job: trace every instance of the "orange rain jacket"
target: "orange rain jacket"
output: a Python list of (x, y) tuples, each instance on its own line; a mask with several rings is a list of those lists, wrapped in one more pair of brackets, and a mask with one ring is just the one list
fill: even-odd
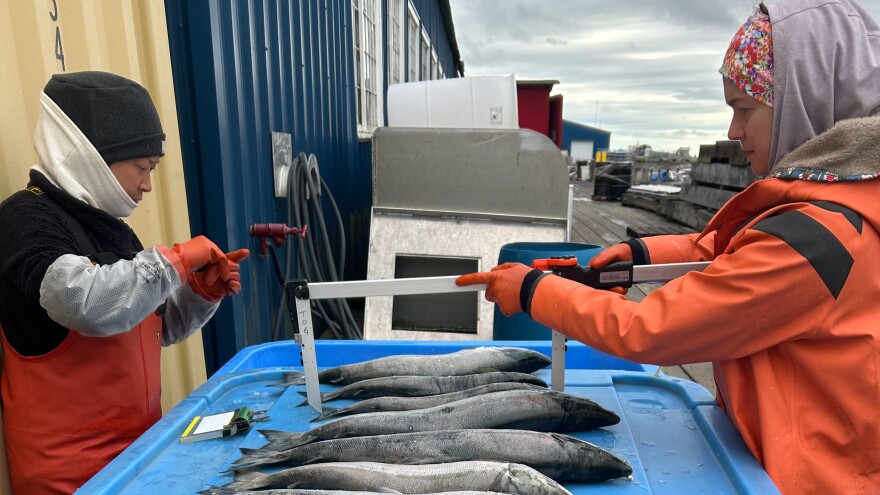
[[(828, 173), (835, 163), (822, 164), (826, 172), (812, 172), (796, 166), (755, 183), (726, 203), (701, 234), (643, 238), (649, 264), (713, 260), (705, 272), (692, 272), (662, 286), (639, 302), (550, 275), (540, 279), (529, 306), (532, 318), (596, 349), (634, 361), (666, 365), (713, 361), (719, 401), (753, 453), (783, 493), (880, 493), (880, 274), (880, 205), (879, 152), (864, 156), (874, 161), (874, 174)], [(860, 120), (870, 136), (880, 135), (880, 117), (853, 120), (827, 132), (847, 136), (846, 127)], [(854, 157), (845, 153), (837, 157), (850, 163)]]

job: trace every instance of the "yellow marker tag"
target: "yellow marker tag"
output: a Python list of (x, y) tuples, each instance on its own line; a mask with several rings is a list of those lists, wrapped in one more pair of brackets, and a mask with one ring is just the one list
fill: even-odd
[(199, 421), (201, 417), (200, 416), (196, 416), (181, 436), (186, 437), (198, 422)]

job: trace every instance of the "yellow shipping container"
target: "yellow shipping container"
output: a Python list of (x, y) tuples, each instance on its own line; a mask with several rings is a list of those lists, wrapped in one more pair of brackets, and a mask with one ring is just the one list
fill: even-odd
[[(33, 145), (33, 135), (38, 115), (38, 95), (52, 74), (66, 71), (99, 70), (114, 72), (137, 81), (147, 88), (156, 103), (167, 138), (165, 155), (154, 176), (154, 189), (127, 220), (146, 246), (158, 244), (170, 245), (190, 238), (184, 182), (164, 5), (161, 0), (0, 0), (0, 101), (2, 112), (0, 119), (0, 200), (25, 187), (29, 167), (37, 160)], [(206, 379), (201, 334), (197, 332), (185, 342), (163, 350), (162, 361), (163, 409), (167, 411)], [(10, 494), (4, 446), (0, 451), (0, 495)]]

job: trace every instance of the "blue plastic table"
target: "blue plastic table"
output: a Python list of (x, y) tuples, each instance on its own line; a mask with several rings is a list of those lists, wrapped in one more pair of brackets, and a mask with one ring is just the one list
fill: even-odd
[[(574, 494), (770, 494), (779, 492), (745, 446), (741, 438), (708, 391), (696, 383), (654, 374), (656, 367), (648, 367), (606, 356), (576, 342), (568, 345), (565, 392), (586, 396), (620, 415), (622, 422), (612, 427), (571, 434), (606, 449), (629, 462), (633, 468), (633, 477), (594, 484), (563, 484)], [(309, 423), (317, 414), (310, 406), (295, 407), (303, 401), (304, 385), (282, 389), (269, 385), (282, 379), (283, 371), (302, 370), (292, 365), (299, 360), (298, 347), (289, 341), (248, 347), (172, 410), (76, 493), (81, 494), (192, 494), (211, 485), (229, 482), (232, 477), (221, 472), (239, 456), (238, 447), (260, 447), (266, 443), (256, 428), (304, 431), (319, 423)], [(445, 342), (317, 341), (319, 368), (395, 354), (436, 354), (481, 345), (530, 347), (550, 355), (549, 341)], [(182, 444), (178, 439), (194, 416), (230, 411), (243, 406), (267, 410), (271, 419), (240, 435)], [(550, 382), (550, 369), (535, 373)], [(351, 403), (340, 400), (327, 404), (335, 407)], [(335, 387), (322, 385), (322, 390), (331, 390)]]

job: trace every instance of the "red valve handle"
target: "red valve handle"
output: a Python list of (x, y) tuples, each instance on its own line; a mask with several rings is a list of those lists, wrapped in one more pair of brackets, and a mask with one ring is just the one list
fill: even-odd
[(302, 238), (306, 237), (307, 229), (307, 225), (304, 225), (301, 229), (296, 227), (290, 227), (284, 224), (276, 223), (271, 223), (267, 224), (252, 224), (250, 228), (250, 232), (252, 236), (261, 238), (261, 255), (265, 256), (267, 247), (267, 238), (271, 238), (276, 246), (282, 246), (287, 236), (292, 235), (296, 235)]

